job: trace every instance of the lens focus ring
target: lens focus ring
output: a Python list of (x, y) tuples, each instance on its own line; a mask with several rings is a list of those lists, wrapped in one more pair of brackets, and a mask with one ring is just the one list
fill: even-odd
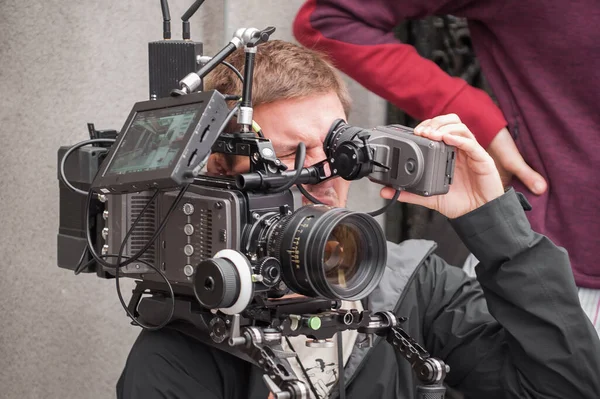
[(368, 295), (378, 284), (385, 268), (386, 258), (386, 242), (384, 233), (378, 223), (371, 217), (365, 214), (353, 212), (346, 209), (315, 205), (310, 205), (301, 208), (290, 216), (280, 221), (280, 225), (275, 227), (269, 238), (270, 255), (280, 259), (283, 280), (289, 288), (296, 292), (307, 296), (333, 299), (352, 300), (360, 299)]

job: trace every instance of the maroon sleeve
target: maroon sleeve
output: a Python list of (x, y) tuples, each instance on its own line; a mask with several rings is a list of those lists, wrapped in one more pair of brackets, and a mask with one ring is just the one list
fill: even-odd
[(393, 28), (403, 19), (423, 17), (427, 15), (452, 13), (456, 15), (467, 13), (481, 18), (496, 11), (490, 6), (491, 0), (481, 0), (473, 7), (473, 0), (444, 1), (426, 0), (308, 0), (301, 8), (294, 21), (293, 30), (296, 39), (305, 46), (323, 52), (328, 55), (336, 67), (369, 90), (387, 100), (413, 117), (422, 120), (449, 113), (456, 113), (475, 135), (482, 146), (487, 147), (496, 134), (507, 124), (503, 114), (484, 91), (473, 87), (460, 78), (450, 76), (433, 62), (420, 56), (413, 46), (401, 43), (394, 37)]

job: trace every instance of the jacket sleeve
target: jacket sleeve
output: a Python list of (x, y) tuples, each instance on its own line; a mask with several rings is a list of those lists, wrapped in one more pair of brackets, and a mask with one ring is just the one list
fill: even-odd
[(592, 399), (600, 397), (600, 339), (580, 305), (567, 253), (545, 237), (532, 231), (515, 193), (512, 189), (501, 197), (462, 217), (450, 222), (469, 249), (481, 262), (476, 268), (477, 280), (467, 277), (460, 268), (449, 266), (438, 257), (429, 258), (425, 273), (420, 273), (419, 301), (427, 304), (424, 322), (425, 346), (433, 356), (443, 359), (452, 368), (445, 382), (464, 393), (467, 398), (571, 398)]
[(305, 46), (322, 52), (329, 56), (337, 68), (371, 91), (387, 100), (413, 117), (422, 120), (443, 114), (456, 113), (473, 132), (481, 145), (486, 148), (494, 137), (507, 123), (502, 113), (485, 92), (469, 85), (462, 79), (449, 76), (433, 62), (420, 56), (413, 46), (401, 43), (394, 37), (393, 30), (403, 19), (418, 18), (433, 14), (441, 15), (450, 13), (482, 19), (494, 15), (499, 1), (446, 0), (308, 0), (301, 8), (294, 21), (293, 32), (297, 40)]

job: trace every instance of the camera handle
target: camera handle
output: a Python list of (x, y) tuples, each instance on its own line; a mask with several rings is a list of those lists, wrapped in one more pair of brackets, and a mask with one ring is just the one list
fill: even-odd
[(276, 329), (270, 328), (246, 327), (239, 336), (230, 338), (229, 344), (236, 347), (257, 362), (260, 367), (264, 370), (263, 381), (276, 399), (310, 399), (308, 388), (304, 382), (299, 380), (289, 364), (285, 359), (296, 357), (294, 352), (284, 351), (281, 344), (282, 340), (282, 333)]
[[(423, 384), (416, 387), (417, 399), (444, 399), (446, 390), (443, 384), (446, 374), (450, 371), (450, 367), (441, 360), (433, 357), (401, 328), (396, 325), (389, 325), (378, 330), (376, 334), (385, 337), (386, 341), (400, 354), (409, 362), (417, 377)], [(390, 312), (384, 312), (385, 317), (390, 317), (395, 318)]]

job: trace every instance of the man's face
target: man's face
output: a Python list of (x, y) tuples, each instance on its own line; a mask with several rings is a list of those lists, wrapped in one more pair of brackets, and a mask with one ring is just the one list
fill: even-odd
[[(275, 151), (279, 159), (288, 166), (289, 170), (293, 171), (297, 144), (302, 141), (306, 147), (305, 168), (325, 159), (325, 154), (323, 150), (323, 143), (330, 127), (335, 119), (340, 118), (346, 119), (342, 104), (335, 93), (329, 93), (294, 99), (285, 100), (260, 105), (254, 109), (253, 118), (261, 127), (265, 137), (271, 140)], [(340, 178), (334, 178), (317, 185), (304, 186), (311, 194), (325, 204), (337, 207), (345, 207), (350, 183)], [(238, 157), (231, 169), (224, 165), (223, 159), (217, 154), (213, 154), (209, 160), (207, 167), (208, 173), (218, 173), (235, 174), (244, 173), (249, 170), (249, 158)], [(307, 204), (311, 202), (304, 198), (303, 203)]]

